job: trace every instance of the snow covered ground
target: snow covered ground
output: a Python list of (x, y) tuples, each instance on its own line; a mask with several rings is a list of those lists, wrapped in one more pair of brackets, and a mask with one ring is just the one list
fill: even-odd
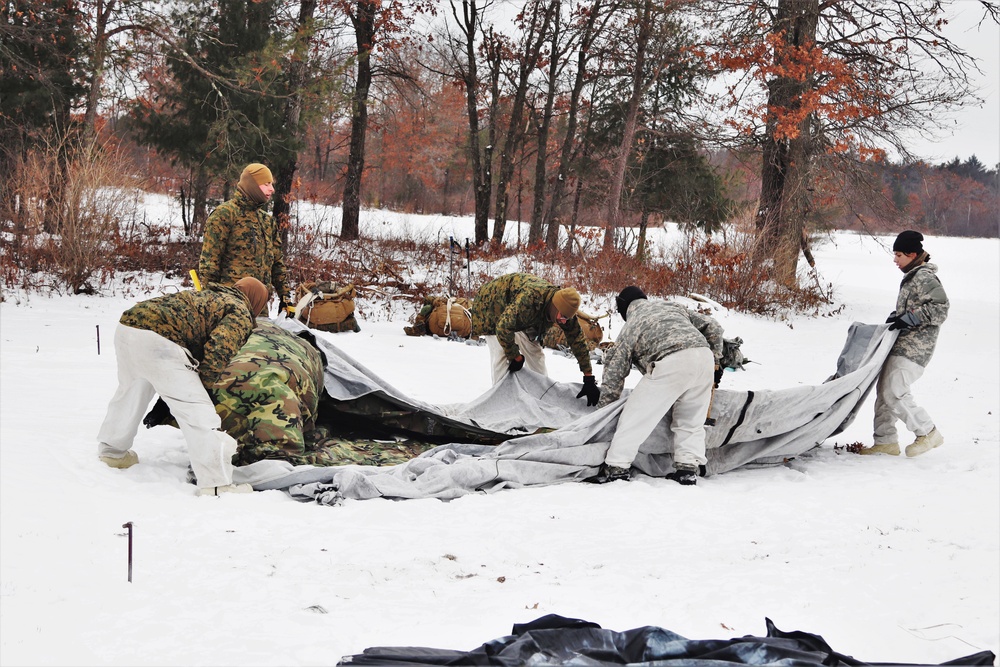
[[(820, 633), (835, 649), (866, 661), (938, 662), (988, 649), (1000, 653), (1000, 244), (997, 239), (928, 238), (925, 242), (953, 304), (933, 361), (914, 391), (946, 437), (946, 445), (917, 459), (855, 456), (834, 447), (871, 439), (872, 397), (852, 426), (812, 455), (772, 469), (741, 470), (702, 480), (692, 489), (651, 477), (606, 485), (570, 484), (468, 496), (456, 500), (348, 501), (340, 508), (298, 504), (279, 491), (201, 498), (184, 482), (187, 460), (180, 431), (166, 427), (141, 430), (134, 446), (142, 463), (124, 472), (108, 468), (96, 458), (95, 436), (116, 383), (112, 334), (120, 312), (145, 295), (51, 297), (7, 292), (0, 314), (0, 661), (4, 665), (322, 665), (371, 646), (414, 645), (467, 650), (509, 633), (512, 625), (552, 613), (589, 620), (616, 631), (655, 624), (694, 639), (763, 635), (766, 616), (782, 629)], [(755, 363), (722, 379), (728, 388), (776, 388), (820, 382), (831, 374), (851, 321), (881, 322), (893, 307), (900, 275), (891, 262), (890, 240), (838, 233), (815, 253), (822, 277), (836, 286), (839, 314), (777, 321), (721, 311), (716, 316)], [(402, 334), (411, 305), (334, 338), (347, 352), (414, 398), (438, 404), (466, 402), (489, 388), (488, 349)], [(407, 218), (406, 225), (436, 225), (428, 234), (471, 236), (469, 220)], [(550, 352), (549, 373), (560, 380), (579, 381), (575, 361)], [(127, 583), (125, 522), (134, 524), (134, 581)], [(400, 222), (371, 212), (370, 224), (399, 227)], [(595, 311), (608, 304), (607, 294), (589, 301)], [(154, 281), (155, 293), (173, 286)], [(612, 320), (611, 339), (622, 323)]]

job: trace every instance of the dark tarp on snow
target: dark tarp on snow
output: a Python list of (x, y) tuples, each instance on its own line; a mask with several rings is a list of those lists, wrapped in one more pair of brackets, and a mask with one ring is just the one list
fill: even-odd
[[(648, 626), (621, 632), (606, 630), (594, 623), (549, 614), (527, 624), (514, 624), (511, 635), (496, 639), (470, 651), (463, 651), (415, 647), (370, 647), (362, 653), (342, 658), (338, 665), (464, 665), (514, 667), (525, 665), (568, 666), (633, 664), (720, 667), (727, 664), (760, 665), (830, 666), (903, 665), (908, 663), (864, 662), (833, 650), (821, 636), (799, 631), (783, 632), (766, 618), (767, 637), (747, 636), (723, 640), (690, 640), (663, 628)], [(993, 665), (995, 657), (991, 650), (934, 665)]]
[[(375, 394), (415, 412), (487, 432), (514, 434), (529, 433), (493, 447), (464, 440), (436, 447), (405, 463), (389, 467), (355, 466), (316, 468), (265, 461), (238, 468), (233, 481), (252, 483), (257, 490), (284, 489), (295, 498), (333, 505), (346, 498), (453, 498), (473, 492), (584, 480), (595, 475), (606, 454), (626, 397), (597, 411), (575, 397), (581, 385), (556, 382), (526, 370), (508, 376), (477, 399), (464, 405), (437, 407), (408, 398), (334, 346), (331, 335), (317, 334), (317, 341), (328, 362), (324, 385), (331, 397), (348, 405), (352, 399)], [(707, 429), (707, 475), (716, 474), (747, 466), (777, 465), (808, 451), (850, 425), (874, 384), (897, 334), (885, 326), (854, 323), (832, 374), (824, 383), (777, 390), (745, 391), (716, 390), (711, 412), (716, 424)], [(672, 445), (668, 414), (642, 446), (633, 467), (651, 476), (663, 476), (672, 469)], [(293, 329), (299, 323), (289, 322), (283, 325)]]

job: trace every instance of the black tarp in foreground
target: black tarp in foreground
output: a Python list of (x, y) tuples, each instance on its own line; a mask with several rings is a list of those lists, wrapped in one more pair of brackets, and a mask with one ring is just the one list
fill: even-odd
[[(511, 635), (490, 641), (470, 651), (412, 647), (378, 647), (366, 649), (363, 653), (344, 657), (337, 665), (476, 665), (510, 667), (536, 666), (662, 665), (693, 667), (720, 667), (731, 664), (748, 665), (816, 666), (917, 665), (913, 663), (865, 662), (839, 652), (830, 647), (821, 636), (801, 631), (782, 632), (766, 619), (767, 633), (765, 637), (747, 636), (730, 639), (692, 640), (659, 627), (648, 626), (620, 632), (603, 629), (595, 623), (548, 614), (530, 623), (514, 625)], [(996, 657), (990, 650), (942, 663), (920, 663), (939, 665), (993, 665)]]

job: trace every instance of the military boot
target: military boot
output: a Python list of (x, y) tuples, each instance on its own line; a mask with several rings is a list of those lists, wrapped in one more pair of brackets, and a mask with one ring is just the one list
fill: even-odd
[(925, 435), (917, 437), (913, 443), (906, 447), (905, 452), (908, 457), (914, 457), (940, 446), (944, 443), (944, 438), (936, 427)]
[(881, 444), (876, 444), (870, 447), (863, 447), (860, 451), (860, 455), (873, 455), (884, 454), (894, 456), (898, 456), (900, 453), (900, 449), (898, 443), (883, 443)]
[(104, 456), (99, 456), (100, 460), (110, 467), (118, 469), (126, 469), (139, 462), (137, 454), (132, 450), (128, 450), (124, 456), (118, 458), (106, 455)]
[(681, 464), (675, 464), (675, 471), (667, 475), (666, 478), (674, 481), (682, 485), (696, 485), (698, 473), (697, 467)]
[(629, 480), (631, 476), (630, 468), (624, 468), (616, 466), (612, 466), (604, 463), (596, 476), (587, 480), (591, 482), (601, 484), (621, 480)]

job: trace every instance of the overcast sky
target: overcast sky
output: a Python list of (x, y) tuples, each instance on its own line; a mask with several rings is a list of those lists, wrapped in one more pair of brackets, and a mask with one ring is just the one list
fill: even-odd
[(980, 26), (976, 26), (983, 13), (979, 0), (960, 0), (952, 5), (953, 21), (943, 30), (946, 36), (979, 60), (979, 65), (983, 73), (974, 79), (980, 88), (979, 95), (985, 102), (981, 105), (971, 106), (954, 116), (953, 131), (941, 133), (935, 142), (914, 138), (911, 143), (913, 151), (931, 163), (938, 163), (958, 157), (964, 160), (974, 154), (987, 167), (995, 167), (1000, 161), (1000, 25), (986, 20)]

